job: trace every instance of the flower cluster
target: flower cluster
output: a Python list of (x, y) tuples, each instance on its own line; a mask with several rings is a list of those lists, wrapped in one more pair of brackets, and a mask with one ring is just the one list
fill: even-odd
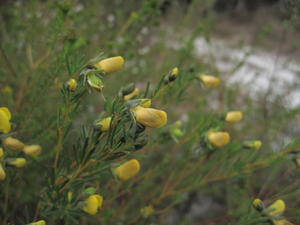
[[(123, 156), (133, 150), (135, 151), (140, 149), (147, 144), (147, 136), (144, 131), (147, 127), (152, 128), (160, 128), (166, 125), (167, 121), (167, 113), (162, 110), (152, 108), (152, 98), (140, 98), (141, 90), (132, 83), (119, 91), (118, 101), (120, 110), (117, 112), (112, 111), (110, 114), (103, 113), (93, 122), (93, 131), (98, 137), (105, 138), (109, 138), (110, 133), (117, 129), (126, 128), (127, 136), (120, 139), (116, 153), (112, 152), (112, 155), (117, 155), (113, 159)], [(78, 81), (73, 78), (69, 80), (63, 88), (68, 91), (71, 95), (76, 95), (77, 90), (83, 87), (87, 87), (101, 91), (105, 85), (103, 81), (105, 75), (110, 74), (119, 70), (124, 67), (124, 58), (120, 56), (116, 56), (102, 60), (94, 64), (83, 69), (79, 76)], [(141, 169), (140, 161), (136, 159), (129, 159), (127, 161), (111, 165), (111, 171), (114, 177), (118, 180), (124, 182), (136, 176)], [(93, 191), (88, 191), (88, 196), (84, 195), (79, 198), (79, 202), (74, 204), (87, 214), (94, 215), (98, 213), (103, 205), (104, 199), (102, 195), (97, 194)], [(169, 75), (170, 82), (174, 81), (179, 72), (178, 68), (174, 68)], [(150, 216), (154, 210), (150, 207), (140, 211), (145, 216)], [(71, 204), (73, 201), (73, 192), (69, 190), (67, 199)], [(66, 180), (62, 178), (57, 180), (58, 186)], [(97, 161), (94, 159), (90, 159), (90, 162)], [(20, 143), (19, 149), (23, 148)], [(123, 150), (122, 145), (126, 146)]]
[[(218, 148), (223, 147), (229, 144), (231, 139), (230, 133), (226, 131), (219, 127), (214, 127), (207, 131), (205, 135), (204, 140), (209, 145), (207, 146), (211, 146), (214, 148)], [(195, 76), (199, 80), (200, 80), (204, 87), (209, 88), (214, 88), (218, 87), (221, 83), (221, 80), (217, 77), (210, 75), (203, 74), (199, 74)], [(224, 122), (228, 124), (234, 124), (239, 122), (243, 119), (244, 115), (242, 111), (234, 110), (236, 111), (230, 111), (223, 115), (222, 117)], [(260, 149), (262, 142), (258, 140), (253, 140), (255, 141), (245, 141), (243, 145), (245, 148)]]
[[(144, 131), (146, 127), (153, 128), (161, 128), (167, 124), (168, 117), (165, 111), (158, 109), (152, 108), (152, 98), (141, 98), (141, 90), (132, 83), (119, 91), (119, 97), (122, 103), (120, 111), (125, 113), (117, 114), (113, 113), (108, 115), (102, 114), (94, 123), (94, 128), (102, 134), (107, 135), (114, 130), (122, 123), (124, 127), (129, 120), (129, 133), (133, 130), (132, 142), (138, 142), (139, 138), (143, 136)], [(104, 84), (102, 80), (104, 75), (113, 73), (123, 68), (125, 62), (122, 56), (117, 56), (102, 60), (91, 67), (86, 68), (80, 75), (84, 77), (83, 82), (87, 82), (89, 86), (98, 90), (102, 90)], [(136, 159), (131, 159), (115, 166), (113, 166), (111, 170), (115, 177), (122, 181), (126, 181), (132, 178), (138, 174), (141, 168), (140, 161)], [(204, 136), (205, 142), (212, 148), (220, 148), (229, 144), (231, 139), (229, 132), (218, 127), (209, 129)], [(103, 196), (96, 194), (92, 194), (86, 198), (82, 210), (91, 215), (95, 215), (103, 205)], [(204, 87), (211, 88), (217, 87), (222, 83), (219, 78), (209, 75), (203, 75), (201, 74), (196, 76), (202, 83)], [(242, 111), (228, 111), (222, 118), (223, 124), (232, 124), (240, 122), (244, 116)], [(168, 131), (172, 137), (176, 140), (184, 135), (181, 121), (178, 121), (168, 127)], [(176, 66), (162, 79), (164, 84), (163, 88), (168, 88), (170, 84), (176, 80), (179, 74), (179, 70)], [(258, 149), (261, 147), (261, 142), (257, 140), (255, 141), (245, 141), (244, 147)], [(141, 209), (142, 216), (146, 218), (152, 214), (154, 210), (152, 204)], [(68, 83), (67, 87), (72, 91), (76, 90), (77, 84), (71, 79)], [(127, 149), (122, 152), (117, 152), (117, 156), (119, 155), (123, 156)], [(135, 150), (139, 149), (140, 143), (133, 146)], [(121, 139), (121, 145), (126, 142), (126, 139)], [(162, 92), (159, 89), (154, 95)], [(146, 142), (143, 141), (142, 147)], [(127, 140), (130, 136), (128, 134)]]
[[(110, 168), (111, 175), (119, 183), (125, 183), (137, 176), (141, 170), (141, 161), (130, 156), (131, 153), (144, 147), (148, 143), (147, 128), (161, 128), (165, 126), (161, 131), (167, 133), (177, 142), (187, 133), (185, 129), (182, 121), (177, 121), (167, 126), (168, 119), (168, 114), (163, 110), (153, 107), (153, 103), (156, 104), (156, 97), (164, 91), (176, 86), (176, 81), (180, 82), (182, 78), (179, 74), (179, 70), (176, 66), (166, 75), (162, 77), (157, 89), (152, 93), (147, 90), (143, 94), (143, 90), (135, 86), (135, 84), (130, 84), (120, 90), (112, 105), (107, 104), (104, 108), (105, 109), (92, 124), (89, 136), (83, 140), (84, 149), (82, 159), (71, 164), (70, 168), (78, 167), (78, 170), (70, 174), (64, 174), (55, 181), (60, 194), (64, 191), (68, 204), (68, 209), (76, 210), (91, 215), (95, 215), (99, 213), (104, 203), (105, 195), (98, 195), (95, 188), (90, 189), (79, 196), (73, 197), (73, 189), (67, 185), (81, 176), (81, 172), (90, 165), (94, 166), (103, 159), (110, 164), (105, 168)], [(76, 96), (80, 90), (84, 89), (89, 91), (94, 89), (100, 92), (105, 86), (106, 75), (116, 72), (124, 67), (125, 61), (122, 56), (116, 56), (91, 63), (84, 68), (80, 73), (78, 79), (72, 78), (68, 80), (62, 88), (66, 92), (68, 96)], [(222, 113), (218, 120), (218, 125), (214, 126), (210, 126), (201, 132), (199, 140), (211, 152), (230, 144), (232, 138), (226, 127), (238, 123), (244, 119), (244, 112), (237, 110)], [(33, 156), (40, 154), (42, 148), (38, 145), (27, 145), (19, 140), (12, 137), (6, 137), (2, 139), (4, 149), (0, 148), (0, 160), (3, 161), (4, 157), (4, 150), (8, 149), (21, 152), (26, 155)], [(255, 200), (252, 205), (264, 215), (268, 215), (275, 225), (282, 225), (281, 215), (285, 208), (284, 202), (280, 199), (270, 206), (265, 208), (261, 200)], [(221, 85), (221, 79), (211, 75), (198, 74), (190, 80), (198, 79), (205, 88), (215, 88)], [(5, 108), (0, 108), (0, 119), (4, 121), (6, 125), (0, 126), (2, 133), (8, 133), (11, 129), (10, 121), (11, 117), (9, 110)], [(5, 159), (4, 165), (10, 165), (19, 168), (26, 164), (26, 158), (17, 158), (13, 160)], [(154, 209), (153, 205), (149, 204), (140, 209), (140, 214), (142, 218), (147, 218), (154, 214)], [(258, 140), (245, 141), (242, 146), (248, 149), (253, 149), (257, 150), (261, 148), (262, 142)], [(4, 179), (6, 175), (4, 168), (0, 162), (0, 179)], [(44, 219), (30, 224), (35, 225), (46, 225)], [(102, 152), (97, 152), (98, 146), (105, 142), (110, 144), (109, 148), (104, 143), (101, 147)], [(118, 158), (118, 162), (110, 162)], [(102, 154), (104, 151), (107, 155)]]
[[(5, 137), (1, 138), (2, 147), (0, 147), (0, 180), (4, 180), (6, 177), (5, 167), (7, 167), (12, 166), (17, 168), (21, 168), (25, 166), (27, 162), (26, 158), (22, 157), (11, 157), (11, 154), (6, 154), (7, 150), (11, 150), (19, 152), (21, 152), (25, 155), (32, 156), (32, 157), (36, 156), (40, 154), (42, 149), (40, 145), (27, 145), (25, 144), (21, 141), (15, 138), (8, 136), (9, 137), (3, 136)], [(2, 133), (7, 133), (11, 131), (11, 123), (10, 125), (11, 114), (10, 112), (7, 108), (3, 107), (1, 108), (0, 109), (1, 129)]]

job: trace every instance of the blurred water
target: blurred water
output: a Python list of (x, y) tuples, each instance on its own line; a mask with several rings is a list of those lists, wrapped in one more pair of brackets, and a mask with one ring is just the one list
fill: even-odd
[[(252, 97), (268, 92), (271, 98), (282, 97), (285, 105), (288, 107), (295, 107), (300, 106), (300, 75), (300, 63), (296, 61), (296, 59), (278, 53), (278, 46), (272, 51), (268, 51), (251, 47), (249, 46), (238, 47), (232, 43), (222, 40), (213, 39), (212, 41), (208, 42), (203, 38), (198, 38), (195, 42), (196, 54), (199, 56), (205, 61), (215, 62), (223, 77), (226, 78), (226, 83), (232, 84), (237, 83), (242, 84)], [(241, 66), (234, 70), (242, 61), (243, 63)]]

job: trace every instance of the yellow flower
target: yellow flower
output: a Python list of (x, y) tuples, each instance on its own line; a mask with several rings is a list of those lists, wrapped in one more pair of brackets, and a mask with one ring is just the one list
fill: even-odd
[(154, 210), (153, 206), (151, 205), (147, 206), (142, 208), (141, 209), (140, 211), (143, 217), (146, 218), (153, 214)]
[(73, 197), (73, 192), (69, 191), (67, 194), (67, 198), (70, 203)]
[(6, 174), (3, 167), (2, 166), (1, 162), (0, 164), (0, 180), (4, 180), (6, 176)]
[(13, 160), (8, 162), (9, 164), (14, 166), (18, 168), (24, 167), (26, 164), (26, 159), (24, 158), (17, 158)]
[(10, 86), (6, 86), (2, 89), (2, 93), (10, 95), (11, 93), (12, 95), (13, 90)]
[(6, 137), (8, 138), (5, 138), (3, 142), (6, 147), (12, 150), (17, 150), (22, 151), (25, 146), (25, 144), (19, 140), (15, 138), (10, 137)]
[(262, 142), (258, 140), (257, 140), (253, 142), (253, 147), (257, 150), (261, 148)]
[(176, 67), (174, 68), (173, 68), (171, 72), (167, 77), (167, 82), (166, 80), (167, 83), (172, 82), (175, 80), (176, 80), (177, 77), (179, 73), (179, 69)]
[(138, 19), (139, 15), (137, 12), (133, 12), (130, 14), (130, 18), (134, 20)]
[(27, 155), (32, 156), (36, 156), (40, 154), (42, 149), (40, 145), (26, 145), (23, 150), (23, 152)]
[(11, 128), (11, 122), (10, 124), (11, 114), (8, 108), (4, 107), (0, 107), (0, 132), (5, 133), (6, 133), (10, 132)]
[(145, 108), (150, 108), (152, 104), (152, 100), (150, 99), (141, 99), (140, 107), (141, 106)]
[(138, 122), (146, 126), (153, 128), (159, 128), (163, 126), (167, 123), (167, 113), (161, 110), (159, 110), (151, 108), (145, 108), (140, 106), (134, 107), (136, 108), (131, 109), (137, 121)]
[(225, 120), (230, 123), (236, 123), (240, 121), (240, 119), (241, 121), (243, 117), (243, 113), (240, 111), (230, 111), (232, 112), (228, 112), (226, 115)]
[(264, 203), (259, 199), (255, 199), (252, 203), (253, 207), (259, 211), (262, 211), (264, 208)]
[(2, 159), (4, 155), (4, 151), (3, 148), (0, 147), (0, 161)]
[(134, 83), (130, 83), (130, 84), (124, 87), (120, 90), (120, 95), (125, 96), (133, 92), (135, 88), (135, 84)]
[(75, 91), (77, 88), (77, 81), (76, 80), (72, 78), (73, 79), (70, 79), (67, 83), (68, 89), (71, 91)]
[(198, 75), (198, 77), (203, 83), (205, 87), (212, 88), (216, 87), (220, 85), (221, 81), (220, 79), (214, 76), (208, 75)]
[(176, 67), (172, 69), (171, 74), (177, 76), (179, 72), (179, 71), (178, 67)]
[(124, 96), (124, 100), (126, 101), (135, 97), (140, 94), (140, 90), (137, 88), (135, 88), (131, 93)]
[(117, 175), (119, 179), (124, 180), (124, 181), (129, 179), (135, 176), (140, 170), (140, 164), (138, 160), (134, 159), (128, 161), (113, 169), (113, 172)]
[(280, 220), (272, 220), (273, 225), (294, 225), (294, 224), (284, 219)]
[(262, 142), (258, 140), (253, 140), (255, 141), (246, 141), (243, 143), (244, 147), (248, 148), (252, 148), (256, 150), (259, 150), (261, 148), (262, 144)]
[(222, 147), (226, 145), (230, 142), (230, 136), (228, 132), (213, 132), (211, 131), (207, 133), (207, 136), (209, 141), (213, 146), (218, 147)]
[(179, 128), (181, 127), (183, 123), (181, 123), (183, 122), (179, 120), (175, 122), (174, 122), (173, 126)]
[(125, 60), (124, 59), (122, 56), (115, 56), (117, 57), (113, 57), (102, 60), (96, 64), (95, 65), (96, 68), (100, 69), (105, 71), (105, 73), (109, 74), (117, 71), (123, 68)]
[(101, 207), (103, 203), (103, 197), (101, 195), (95, 194), (94, 195), (90, 195), (85, 201), (85, 206), (83, 208), (84, 211), (89, 214), (94, 215), (98, 212)]
[(30, 223), (30, 225), (46, 225), (46, 221), (44, 220), (38, 220), (40, 221)]
[(267, 215), (270, 216), (278, 216), (282, 214), (285, 210), (286, 206), (285, 207), (285, 202), (282, 200), (276, 200), (274, 203), (269, 206), (264, 210)]
[(112, 117), (107, 117), (103, 119), (99, 122), (95, 124), (98, 126), (102, 126), (100, 127), (101, 131), (108, 131), (110, 129)]

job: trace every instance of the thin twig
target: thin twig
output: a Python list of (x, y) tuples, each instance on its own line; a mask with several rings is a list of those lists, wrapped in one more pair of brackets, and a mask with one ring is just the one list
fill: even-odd
[(18, 76), (15, 70), (10, 62), (10, 61), (1, 45), (0, 46), (0, 51), (3, 58), (6, 64), (12, 75), (16, 78), (18, 78)]

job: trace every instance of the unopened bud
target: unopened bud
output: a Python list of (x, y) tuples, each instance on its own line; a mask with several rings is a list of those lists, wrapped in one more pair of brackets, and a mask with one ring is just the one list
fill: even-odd
[(6, 178), (6, 174), (4, 169), (1, 163), (0, 164), (0, 180), (4, 180)]
[(252, 203), (253, 206), (256, 210), (261, 211), (265, 208), (264, 203), (259, 199), (255, 199)]
[(117, 57), (113, 57), (102, 60), (96, 64), (95, 65), (97, 68), (102, 70), (107, 74), (109, 74), (117, 71), (123, 68), (125, 61), (123, 57), (121, 56), (115, 56)]
[(40, 154), (42, 149), (40, 145), (28, 145), (24, 147), (23, 152), (27, 155), (32, 156), (36, 156)]
[(71, 79), (67, 82), (67, 86), (70, 91), (75, 91), (77, 88), (77, 81), (75, 79)]
[(12, 165), (18, 168), (24, 167), (26, 164), (26, 159), (24, 158), (15, 158), (17, 159), (8, 160), (8, 164), (11, 165)]
[(0, 160), (2, 160), (4, 155), (4, 151), (3, 148), (0, 147)]
[(6, 147), (12, 150), (15, 150), (22, 151), (25, 146), (25, 144), (19, 140), (15, 138), (9, 137), (8, 137), (4, 139), (3, 142)]
[(219, 86), (221, 82), (220, 79), (214, 76), (208, 75), (198, 75), (197, 77), (201, 80), (204, 86), (208, 88), (213, 88)]

